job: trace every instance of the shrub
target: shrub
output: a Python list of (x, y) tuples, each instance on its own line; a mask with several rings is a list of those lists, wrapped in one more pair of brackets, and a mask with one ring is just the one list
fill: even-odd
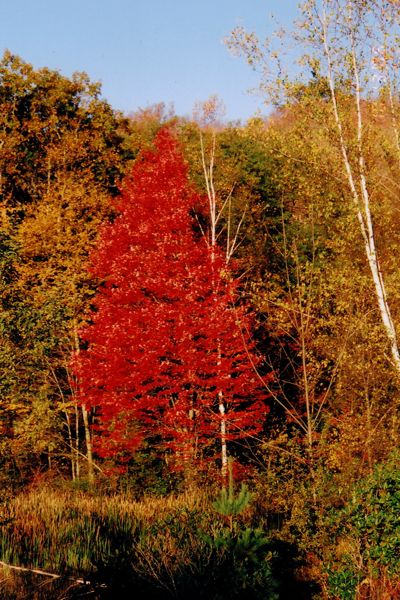
[(328, 577), (329, 587), (334, 597), (342, 599), (357, 598), (389, 598), (400, 597), (400, 484), (399, 453), (394, 453), (388, 462), (377, 466), (372, 474), (364, 479), (354, 488), (351, 499), (345, 507), (331, 513), (328, 525), (333, 531), (336, 544), (335, 551), (331, 552), (328, 568)]

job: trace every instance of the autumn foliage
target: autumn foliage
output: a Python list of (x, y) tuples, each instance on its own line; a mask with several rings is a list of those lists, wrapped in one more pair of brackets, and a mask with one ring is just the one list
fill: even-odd
[[(278, 106), (272, 115), (252, 118), (245, 124), (220, 122), (216, 98), (200, 103), (194, 120), (167, 112), (162, 104), (125, 116), (100, 98), (101, 88), (82, 73), (68, 78), (46, 68), (36, 69), (8, 51), (0, 61), (0, 411), (1, 560), (31, 585), (35, 581), (20, 566), (59, 574), (74, 596), (78, 591), (69, 576), (81, 577), (88, 593), (121, 597), (135, 590), (139, 596), (186, 598), (204, 597), (289, 598), (399, 598), (400, 418), (399, 414), (400, 232), (399, 204), (400, 114), (398, 42), (400, 21), (398, 3), (367, 0), (307, 0), (294, 31), (296, 49), (304, 45), (305, 59), (292, 84), (282, 73), (293, 71), (285, 37), (276, 36), (267, 55), (255, 34), (236, 28), (230, 44), (264, 75), (262, 88)], [(5, 594), (0, 580), (0, 598), (51, 594), (40, 576), (35, 590)], [(268, 586), (275, 571), (282, 584), (278, 591)], [(247, 481), (239, 488), (237, 475), (244, 467)]]
[(249, 335), (250, 319), (243, 306), (237, 304), (237, 284), (226, 266), (223, 253), (217, 248), (211, 248), (196, 227), (195, 211), (201, 209), (202, 199), (190, 187), (183, 158), (172, 134), (163, 129), (156, 139), (154, 151), (144, 152), (126, 179), (118, 203), (119, 216), (103, 228), (98, 245), (91, 258), (91, 270), (102, 282), (95, 300), (90, 324), (80, 333), (87, 348), (75, 357), (75, 371), (78, 377), (82, 402), (96, 410), (98, 430), (97, 451), (105, 456), (123, 450), (134, 450), (145, 438), (158, 438), (161, 448), (169, 452), (178, 464), (214, 455), (220, 444), (221, 419), (225, 422), (227, 443), (260, 430), (265, 419), (266, 411), (254, 366), (259, 362)]

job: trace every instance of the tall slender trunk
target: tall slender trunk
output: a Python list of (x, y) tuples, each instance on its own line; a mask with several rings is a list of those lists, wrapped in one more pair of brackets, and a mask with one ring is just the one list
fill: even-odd
[[(215, 155), (216, 151), (216, 136), (214, 128), (211, 131), (211, 148), (207, 159), (203, 136), (201, 128), (199, 132), (200, 136), (201, 157), (204, 177), (209, 205), (210, 227), (209, 243), (211, 255), (212, 270), (214, 269), (215, 257), (215, 253), (218, 237), (218, 230), (219, 224), (225, 210), (227, 211), (226, 242), (225, 258), (227, 266), (240, 243), (239, 237), (246, 213), (247, 209), (247, 204), (235, 228), (232, 232), (231, 215), (231, 203), (233, 191), (235, 187), (235, 182), (232, 186), (229, 192), (222, 202), (218, 204), (214, 180)], [(220, 390), (217, 395), (218, 399), (218, 408), (220, 416), (220, 429), (219, 434), (220, 438), (221, 468), (221, 473), (224, 486), (227, 486), (228, 474), (228, 450), (227, 446), (228, 434), (228, 426), (226, 413), (227, 409), (226, 400), (222, 391)], [(221, 348), (218, 340), (218, 365), (221, 364)]]
[(370, 200), (366, 174), (366, 167), (363, 149), (363, 124), (361, 104), (361, 88), (355, 46), (354, 31), (351, 38), (351, 45), (352, 53), (351, 57), (354, 76), (357, 124), (358, 164), (358, 173), (354, 173), (354, 168), (351, 163), (343, 131), (343, 126), (338, 107), (331, 53), (328, 36), (326, 11), (324, 7), (322, 19), (324, 52), (327, 62), (328, 78), (334, 117), (338, 134), (340, 148), (344, 167), (347, 179), (351, 192), (364, 243), (365, 251), (374, 286), (376, 298), (382, 323), (390, 346), (392, 361), (397, 373), (400, 374), (400, 355), (396, 331), (387, 299), (387, 293), (376, 248), (374, 230), (370, 206)]
[(88, 479), (90, 484), (94, 483), (93, 453), (89, 422), (88, 413), (85, 405), (83, 403), (81, 407), (85, 434), (86, 452), (88, 463)]
[(76, 476), (79, 480), (80, 474), (80, 461), (79, 456), (80, 458), (79, 436), (80, 423), (79, 420), (79, 412), (77, 403), (76, 401), (74, 406), (75, 414), (75, 464), (76, 468), (75, 470)]
[(227, 439), (226, 414), (225, 404), (221, 390), (218, 394), (219, 404), (219, 412), (221, 416), (220, 434), (221, 440), (221, 474), (223, 482), (225, 483), (227, 479), (228, 473), (228, 462)]
[[(217, 225), (220, 215), (217, 211), (217, 202), (213, 176), (215, 155), (216, 139), (214, 131), (212, 134), (212, 146), (208, 166), (206, 158), (202, 132), (200, 130), (201, 155), (204, 175), (209, 203), (210, 225), (211, 268), (214, 270), (215, 256), (215, 250), (217, 242)], [(227, 425), (225, 399), (221, 389), (218, 393), (218, 408), (220, 416), (221, 474), (223, 485), (226, 486), (228, 473)], [(218, 358), (217, 367), (221, 361), (221, 349), (218, 341)]]
[(65, 409), (65, 415), (67, 427), (68, 437), (68, 441), (70, 450), (71, 468), (71, 473), (72, 480), (73, 482), (76, 478), (75, 463), (75, 453), (73, 444), (73, 440), (71, 427), (70, 416), (67, 409), (66, 411)]
[[(87, 461), (88, 469), (88, 479), (91, 484), (94, 482), (93, 449), (92, 448), (91, 434), (90, 430), (88, 413), (85, 404), (81, 404), (81, 409), (84, 427), (85, 436), (86, 452)], [(74, 319), (74, 336), (75, 350), (79, 355), (79, 341), (78, 337), (76, 321)], [(77, 451), (78, 454), (78, 448)]]

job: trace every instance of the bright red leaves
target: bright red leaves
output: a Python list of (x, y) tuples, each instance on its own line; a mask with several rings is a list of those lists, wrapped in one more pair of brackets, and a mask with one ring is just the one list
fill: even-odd
[[(249, 335), (250, 323), (243, 306), (235, 306), (236, 284), (227, 269), (223, 254), (208, 247), (205, 239), (197, 233), (193, 211), (203, 203), (188, 184), (186, 168), (176, 142), (169, 130), (163, 130), (156, 139), (154, 151), (143, 153), (125, 182), (118, 206), (120, 215), (102, 230), (97, 248), (92, 257), (92, 272), (104, 282), (96, 297), (92, 323), (80, 333), (87, 346), (74, 360), (74, 368), (80, 382), (80, 395), (87, 406), (95, 407), (101, 433), (97, 439), (97, 450), (105, 456), (121, 450), (133, 450), (145, 438), (155, 439), (180, 465), (216, 454), (221, 446), (221, 418), (225, 422), (227, 442), (244, 437), (261, 429), (266, 414), (253, 364), (258, 362)], [(226, 413), (222, 417), (219, 409), (222, 402)]]

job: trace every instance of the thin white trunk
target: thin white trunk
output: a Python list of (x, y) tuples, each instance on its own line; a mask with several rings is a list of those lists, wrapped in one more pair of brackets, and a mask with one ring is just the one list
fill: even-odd
[[(94, 482), (93, 452), (92, 447), (91, 435), (89, 423), (88, 413), (85, 404), (82, 404), (81, 407), (82, 414), (84, 427), (86, 448), (86, 452), (88, 467), (88, 479), (90, 483)], [(75, 351), (79, 354), (79, 342), (76, 322), (74, 320), (74, 333)]]
[[(338, 133), (340, 147), (348, 183), (351, 191), (364, 244), (367, 259), (371, 273), (378, 305), (382, 322), (390, 345), (392, 360), (397, 372), (400, 373), (400, 355), (395, 328), (387, 300), (387, 295), (376, 250), (374, 231), (372, 220), (369, 195), (365, 172), (365, 160), (363, 152), (363, 142), (362, 137), (363, 127), (361, 105), (361, 97), (359, 75), (353, 37), (352, 42), (352, 56), (354, 76), (357, 119), (358, 161), (359, 173), (355, 175), (349, 157), (344, 137), (342, 123), (338, 108), (332, 62), (327, 29), (327, 18), (325, 9), (322, 18), (324, 50), (327, 62), (329, 84), (334, 116)], [(358, 178), (358, 184), (360, 188), (360, 193), (357, 189), (356, 178)]]
[(227, 440), (226, 415), (225, 405), (223, 395), (221, 390), (218, 395), (219, 399), (219, 410), (221, 417), (220, 433), (221, 439), (221, 473), (223, 482), (225, 482), (228, 474), (228, 463)]
[(80, 463), (79, 456), (80, 458), (79, 437), (79, 412), (77, 403), (75, 402), (74, 408), (75, 412), (75, 460), (76, 470), (75, 468), (76, 478), (78, 478), (79, 480), (80, 474)]
[(206, 185), (207, 195), (209, 202), (209, 209), (211, 229), (210, 234), (211, 239), (210, 241), (212, 249), (216, 243), (216, 228), (218, 219), (217, 212), (216, 196), (213, 177), (215, 154), (215, 147), (216, 141), (214, 132), (212, 139), (212, 147), (209, 164), (207, 166), (203, 137), (201, 130), (200, 135), (201, 154), (204, 177)]
[(85, 433), (85, 437), (86, 449), (88, 465), (88, 479), (91, 484), (94, 482), (93, 456), (92, 446), (89, 423), (88, 414), (86, 407), (83, 403), (81, 408), (83, 420)]
[[(215, 131), (212, 132), (212, 145), (208, 165), (206, 158), (202, 132), (200, 130), (201, 155), (204, 175), (209, 203), (210, 221), (210, 241), (212, 269), (214, 269), (215, 251), (217, 240), (217, 224), (223, 210), (217, 212), (217, 201), (213, 177), (215, 156), (216, 140)], [(228, 473), (227, 429), (226, 414), (226, 407), (223, 393), (220, 389), (218, 393), (218, 408), (221, 416), (220, 427), (221, 461), (221, 475), (225, 486)], [(220, 362), (221, 354), (220, 347), (218, 350), (218, 357)], [(230, 255), (227, 250), (227, 262)]]
[[(211, 131), (212, 140), (210, 153), (207, 158), (202, 131), (200, 129), (199, 133), (200, 137), (201, 157), (205, 183), (209, 204), (210, 226), (210, 232), (209, 245), (211, 249), (211, 255), (212, 269), (215, 259), (215, 251), (218, 239), (218, 224), (223, 215), (224, 211), (227, 207), (228, 216), (226, 234), (226, 247), (225, 254), (227, 265), (240, 244), (239, 235), (243, 224), (247, 209), (247, 204), (244, 209), (240, 219), (234, 231), (232, 231), (231, 222), (231, 202), (235, 184), (233, 184), (227, 196), (223, 202), (218, 205), (214, 181), (214, 175), (216, 144), (216, 137), (215, 130)], [(227, 423), (226, 412), (226, 402), (222, 391), (218, 391), (218, 407), (221, 418), (220, 425), (221, 463), (221, 474), (225, 486), (228, 475)], [(219, 361), (221, 360), (221, 349), (218, 347)]]

